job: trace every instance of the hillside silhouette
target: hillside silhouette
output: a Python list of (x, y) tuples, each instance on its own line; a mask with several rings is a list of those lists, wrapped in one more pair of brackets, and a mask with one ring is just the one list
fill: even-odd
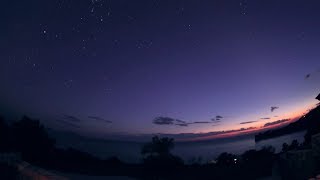
[(266, 139), (272, 138), (300, 131), (307, 131), (307, 133), (305, 137), (307, 142), (310, 142), (311, 138), (311, 135), (315, 134), (320, 132), (319, 128), (317, 127), (320, 127), (320, 105), (316, 105), (318, 106), (311, 110), (307, 113), (307, 114), (303, 116), (298, 120), (285, 126), (278, 129), (270, 130), (255, 135), (255, 142), (260, 141)]

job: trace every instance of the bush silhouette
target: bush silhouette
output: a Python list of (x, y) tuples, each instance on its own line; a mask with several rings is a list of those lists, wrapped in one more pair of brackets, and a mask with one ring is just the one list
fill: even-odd
[(249, 150), (242, 154), (241, 157), (242, 161), (241, 163), (244, 169), (242, 170), (245, 172), (251, 172), (251, 173), (247, 175), (252, 177), (251, 178), (255, 179), (262, 176), (266, 176), (271, 175), (272, 171), (272, 168), (274, 160), (274, 154), (275, 150), (274, 147), (270, 146), (265, 146), (267, 147), (264, 147), (260, 150)]
[(217, 161), (217, 165), (220, 166), (227, 167), (236, 165), (235, 164), (236, 155), (225, 152), (221, 154), (220, 154), (216, 160)]
[(8, 125), (1, 116), (0, 119), (0, 152), (7, 152), (11, 150), (10, 139), (11, 139), (10, 136), (10, 130)]
[(287, 143), (283, 143), (282, 146), (282, 152), (287, 152), (289, 149), (289, 145)]
[(49, 158), (50, 154), (54, 149), (54, 140), (49, 137), (43, 125), (42, 126), (38, 120), (33, 120), (25, 116), (21, 120), (13, 123), (12, 128), (12, 143), (14, 151), (21, 152), (23, 159), (28, 161), (35, 162), (42, 161)]
[(0, 163), (0, 179), (3, 180), (16, 180), (18, 177), (18, 172), (17, 168), (10, 166), (6, 164)]

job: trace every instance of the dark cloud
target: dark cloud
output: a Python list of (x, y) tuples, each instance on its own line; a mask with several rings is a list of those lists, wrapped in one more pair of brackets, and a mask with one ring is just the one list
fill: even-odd
[(75, 128), (80, 128), (80, 126), (75, 124), (68, 121), (62, 120), (55, 120), (58, 122), (65, 125)]
[(176, 124), (174, 125), (185, 127), (186, 127), (190, 124), (184, 123), (180, 123), (182, 124)]
[(177, 119), (175, 119), (175, 121), (182, 124), (186, 124), (186, 121), (181, 120)]
[(88, 118), (93, 119), (99, 121), (101, 121), (107, 123), (112, 123), (112, 121), (108, 120), (105, 119), (97, 116), (88, 116)]
[(175, 119), (175, 123), (176, 121), (175, 125), (185, 127), (186, 127), (191, 123), (188, 123), (185, 121), (177, 119)]
[(181, 120), (168, 117), (156, 117), (153, 121), (154, 124), (161, 125), (174, 125), (179, 126), (186, 127), (193, 124), (202, 124), (217, 123), (221, 121), (213, 121), (215, 122), (207, 121), (202, 121), (188, 122)]
[(191, 124), (206, 124), (211, 123), (213, 122), (203, 121), (196, 121)]
[(306, 75), (305, 78), (306, 79), (310, 78), (311, 76), (311, 74), (310, 73)]
[(278, 109), (280, 108), (276, 106), (272, 106), (271, 108), (271, 112), (273, 112), (277, 109)]
[(261, 118), (259, 119), (266, 120), (271, 119), (268, 117), (263, 117), (265, 118)]
[(154, 124), (161, 125), (173, 125), (176, 120), (177, 119), (175, 119), (168, 117), (156, 117), (153, 121)]
[(253, 123), (258, 121), (245, 121), (247, 122), (242, 122), (239, 124), (248, 124)]
[(247, 130), (256, 129), (256, 127), (251, 127), (247, 128), (242, 128), (236, 131), (243, 131)]
[(68, 115), (64, 115), (64, 119), (72, 122), (79, 122), (82, 120), (74, 116)]
[(211, 119), (211, 121), (220, 121), (223, 117), (224, 116), (217, 115), (216, 117)]
[(281, 119), (283, 120), (279, 120), (271, 122), (265, 124), (264, 127), (266, 127), (274, 125), (283, 123), (288, 121), (291, 119)]

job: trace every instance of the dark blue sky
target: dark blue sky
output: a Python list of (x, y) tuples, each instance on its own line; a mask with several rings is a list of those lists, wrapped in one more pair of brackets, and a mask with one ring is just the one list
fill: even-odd
[[(25, 114), (40, 119), (50, 127), (94, 134), (124, 133), (128, 134), (157, 133), (207, 132), (260, 126), (265, 123), (297, 116), (316, 103), (315, 97), (320, 89), (320, 20), (320, 1), (252, 1), (248, 0), (226, 1), (196, 1), (150, 0), (142, 1), (116, 0), (112, 1), (100, 0), (57, 0), (49, 1), (31, 0), (21, 2), (15, 1), (3, 3), (2, 24), (0, 31), (1, 64), (0, 69), (0, 106), (3, 114), (19, 116)], [(153, 123), (155, 117), (172, 117), (173, 121), (161, 125)], [(174, 118), (183, 121), (183, 126), (178, 125)], [(270, 111), (271, 106), (280, 107), (273, 112)], [(221, 116), (219, 121), (210, 119)], [(242, 122), (257, 121), (249, 123)]]

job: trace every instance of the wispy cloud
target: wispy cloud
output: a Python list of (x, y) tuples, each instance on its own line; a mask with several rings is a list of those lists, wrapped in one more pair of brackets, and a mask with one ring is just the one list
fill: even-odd
[(288, 121), (291, 119), (281, 119), (283, 120), (279, 120), (271, 122), (265, 124), (264, 127), (266, 127), (274, 125), (283, 123)]
[(266, 120), (271, 119), (268, 117), (264, 117), (259, 119)]
[(177, 119), (175, 119), (168, 117), (156, 117), (153, 121), (154, 124), (161, 125), (173, 125), (176, 120)]
[(72, 122), (79, 122), (82, 120), (74, 116), (68, 115), (63, 115), (64, 119)]
[(253, 123), (258, 121), (246, 121), (244, 122), (239, 123), (242, 124), (248, 124)]
[(179, 123), (186, 124), (187, 122), (182, 120), (176, 119), (174, 120)]
[(104, 122), (107, 123), (112, 123), (112, 121), (108, 120), (105, 119), (97, 116), (88, 116), (89, 119), (91, 119)]
[(80, 128), (80, 126), (75, 124), (68, 121), (57, 119), (59, 120), (55, 120), (58, 122), (65, 125), (75, 128)]

